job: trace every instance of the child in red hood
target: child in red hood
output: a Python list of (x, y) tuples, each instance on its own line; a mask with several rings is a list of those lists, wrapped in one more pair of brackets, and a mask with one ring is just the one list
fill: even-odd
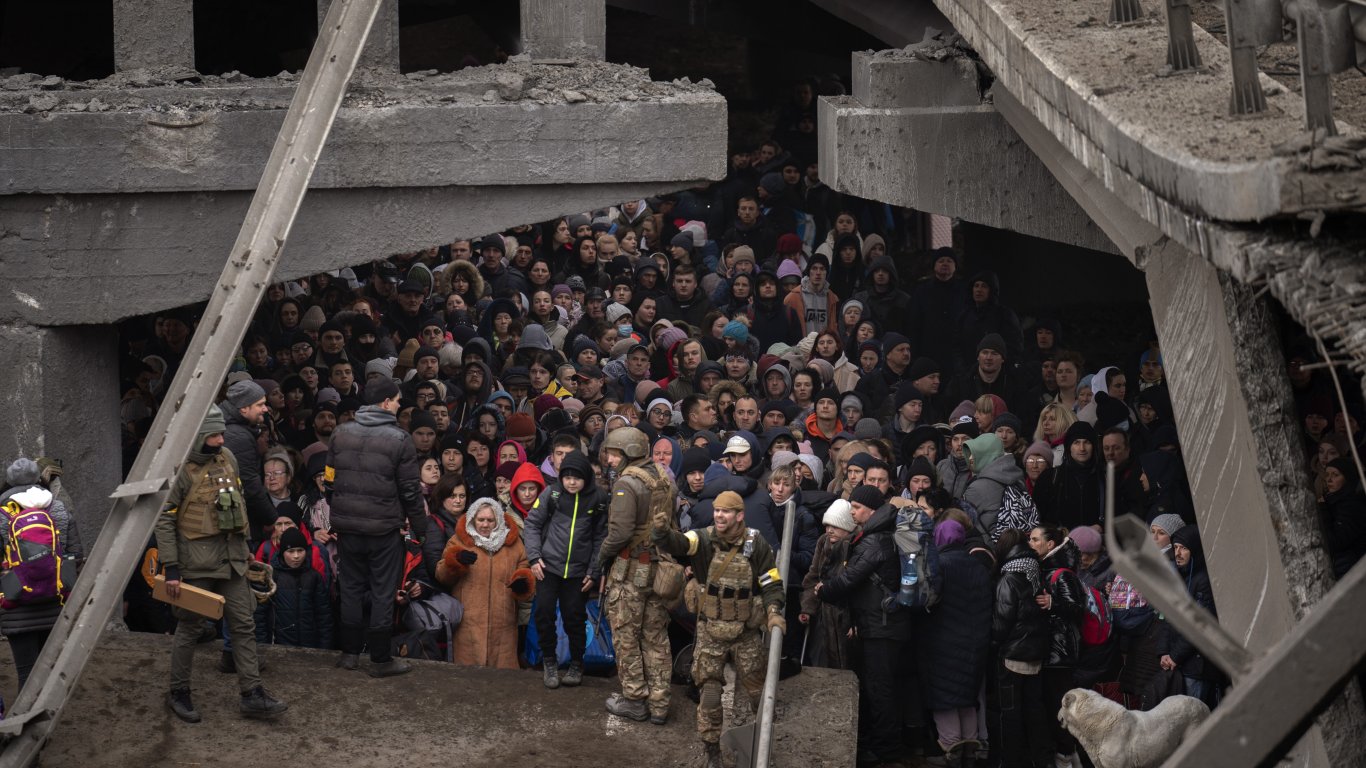
[(528, 462), (520, 465), (512, 478), (511, 508), (520, 519), (519, 523), (527, 517), (534, 503), (546, 486), (545, 480), (540, 470), (535, 464)]

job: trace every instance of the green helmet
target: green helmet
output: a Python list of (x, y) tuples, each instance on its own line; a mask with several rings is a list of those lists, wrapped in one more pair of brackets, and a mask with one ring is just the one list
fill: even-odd
[(619, 451), (630, 460), (639, 460), (645, 458), (648, 452), (648, 439), (642, 431), (633, 427), (620, 427), (609, 433), (603, 444), (604, 449), (614, 449)]

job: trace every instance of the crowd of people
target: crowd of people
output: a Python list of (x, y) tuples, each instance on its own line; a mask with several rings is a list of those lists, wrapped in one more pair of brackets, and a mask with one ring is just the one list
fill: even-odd
[[(604, 590), (623, 686), (607, 709), (639, 721), (668, 722), (671, 661), (696, 631), (693, 671), (706, 764), (718, 758), (720, 667), (729, 657), (752, 696), (762, 682), (755, 632), (784, 628), (784, 674), (812, 665), (854, 670), (860, 681), (859, 762), (894, 763), (918, 752), (953, 765), (1067, 766), (1089, 762), (1055, 717), (1063, 693), (1080, 685), (1142, 709), (1180, 692), (1215, 706), (1228, 681), (1111, 567), (1103, 544), (1105, 464), (1116, 465), (1116, 512), (1138, 514), (1198, 602), (1215, 611), (1159, 349), (1089, 361), (1068, 347), (1058, 318), (1019, 319), (993, 272), (968, 270), (960, 252), (893, 253), (884, 220), (822, 187), (813, 168), (772, 142), (733, 157), (729, 178), (708, 191), (645, 199), (271, 286), (224, 386), (219, 433), (235, 461), (241, 518), (219, 519), (259, 561), (273, 565), (273, 592), (254, 609), (254, 642), (336, 649), (349, 670), (368, 649), (371, 675), (403, 674), (421, 609), (452, 630), (441, 654), (457, 663), (517, 669), (537, 650), (547, 689), (582, 682), (586, 604)], [(1362, 442), (1356, 402), (1338, 409), (1304, 356), (1290, 361), (1336, 568), (1342, 574), (1365, 550), (1363, 497), (1347, 449)], [(195, 318), (181, 310), (158, 316), (154, 331), (132, 345), (123, 410), (128, 445), (134, 449), (183, 355)], [(937, 604), (929, 611), (900, 608), (892, 597), (904, 579), (897, 527), (924, 529), (937, 558)], [(130, 627), (177, 633), (177, 646), (197, 640), (195, 628), (145, 597), (154, 565), (128, 591)], [(254, 670), (238, 670), (248, 625), (236, 617), (219, 667), (236, 672), (261, 712), (276, 713)], [(690, 567), (696, 599), (664, 598), (672, 559)], [(795, 533), (786, 584), (771, 563), (790, 507)], [(568, 664), (556, 658), (556, 613), (569, 637)], [(902, 275), (914, 257), (931, 266), (917, 282)]]

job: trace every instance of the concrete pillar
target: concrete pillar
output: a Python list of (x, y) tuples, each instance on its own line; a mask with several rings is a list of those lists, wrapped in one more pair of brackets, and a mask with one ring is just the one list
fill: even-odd
[(109, 511), (108, 496), (122, 480), (119, 404), (118, 342), (116, 328), (111, 325), (44, 328), (20, 324), (0, 325), (0, 378), (0, 460), (6, 465), (18, 456), (59, 458), (64, 464), (63, 484), (74, 503), (86, 549), (91, 547)]
[(182, 67), (195, 70), (194, 27), (193, 3), (189, 0), (113, 0), (115, 66), (117, 71), (156, 67)]
[[(1275, 325), (1263, 302), (1253, 299), (1253, 293), (1170, 240), (1145, 251), (1140, 266), (1145, 270), (1156, 328), (1160, 339), (1185, 461), (1190, 480), (1221, 623), (1255, 653), (1262, 653), (1278, 641), (1330, 587), (1331, 575), (1305, 473), (1305, 460)], [(1354, 692), (1336, 701), (1292, 752), (1293, 766), (1351, 765), (1362, 753), (1363, 729), (1359, 696)]]
[(576, 59), (605, 60), (606, 16), (606, 0), (520, 0), (520, 12), (522, 52), (528, 54), (534, 59)]
[[(385, 0), (379, 8), (364, 49), (357, 66), (358, 70), (368, 69), (377, 71), (398, 72), (400, 68), (399, 12), (398, 0)], [(317, 0), (318, 22), (321, 27), (333, 0)]]

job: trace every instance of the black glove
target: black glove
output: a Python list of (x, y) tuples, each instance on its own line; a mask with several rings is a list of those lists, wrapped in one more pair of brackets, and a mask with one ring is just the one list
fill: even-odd
[(524, 592), (527, 590), (528, 584), (526, 577), (519, 577), (509, 582), (508, 587), (515, 592)]
[(478, 557), (477, 553), (472, 550), (461, 550), (456, 556), (456, 560), (463, 565), (470, 566), (474, 564)]

